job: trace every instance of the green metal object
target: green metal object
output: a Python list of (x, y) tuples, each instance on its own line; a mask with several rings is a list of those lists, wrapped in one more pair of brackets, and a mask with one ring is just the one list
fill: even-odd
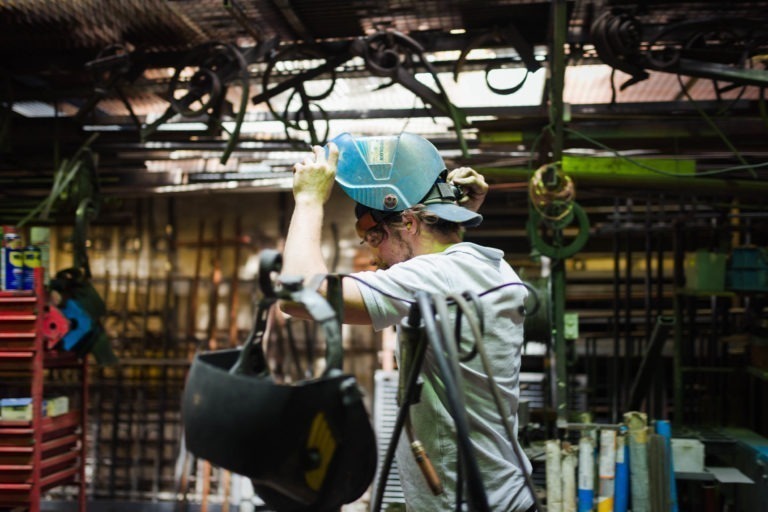
[(524, 143), (524, 134), (520, 131), (509, 131), (507, 132), (481, 132), (478, 134), (479, 140), (481, 144), (502, 143)]
[(530, 209), (528, 221), (526, 225), (528, 235), (533, 245), (541, 254), (557, 260), (564, 259), (574, 255), (583, 248), (587, 241), (589, 236), (589, 220), (585, 211), (577, 204), (573, 202), (573, 218), (577, 219), (579, 230), (576, 238), (565, 246), (562, 241), (562, 230), (567, 224), (558, 223), (554, 228), (555, 232), (555, 241), (551, 244), (544, 241), (539, 231), (539, 227), (542, 223), (547, 224), (547, 220), (542, 220), (541, 214), (534, 209)]
[[(696, 161), (688, 159), (648, 158), (640, 158), (634, 157), (630, 160), (614, 157), (588, 157), (564, 155), (561, 159), (563, 171), (571, 175), (579, 176), (585, 174), (606, 175), (620, 177), (624, 177), (628, 175), (639, 176), (657, 176), (660, 172), (672, 174), (684, 174), (692, 176), (696, 174)], [(653, 172), (649, 167), (658, 170)]]
[(564, 337), (568, 340), (574, 340), (578, 338), (579, 334), (579, 318), (578, 313), (564, 313)]
[[(608, 187), (619, 189), (668, 191), (672, 189), (684, 189), (691, 193), (698, 193), (719, 196), (760, 199), (762, 202), (768, 192), (768, 183), (752, 180), (722, 179), (707, 177), (684, 177), (666, 176), (661, 174), (653, 175), (649, 174), (643, 175), (630, 174), (626, 175), (583, 173), (576, 171), (570, 175), (578, 180), (580, 189), (586, 189), (593, 186)], [(526, 182), (534, 170), (527, 168), (499, 167), (486, 167), (478, 166), (474, 168), (487, 178), (502, 182)]]
[(21, 227), (31, 220), (39, 216), (43, 219), (47, 219), (53, 206), (64, 202), (74, 202), (72, 206), (77, 207), (81, 198), (88, 197), (98, 201), (99, 186), (96, 171), (96, 162), (90, 146), (100, 134), (96, 133), (90, 136), (70, 160), (64, 160), (56, 171), (52, 188), (48, 196), (28, 213), (22, 220), (17, 223), (17, 227)]
[(554, 129), (554, 135), (552, 143), (553, 160), (558, 163), (562, 156), (564, 136), (564, 108), (563, 95), (565, 76), (565, 50), (567, 30), (567, 6), (565, 0), (554, 0), (552, 4), (553, 28), (553, 39), (551, 51), (552, 61), (550, 72), (550, 122)]
[(555, 388), (557, 423), (558, 428), (564, 428), (568, 421), (567, 397), (568, 393), (566, 359), (566, 347), (564, 322), (565, 308), (565, 260), (554, 260), (552, 266), (553, 315), (554, 323), (555, 347), (554, 351), (556, 379)]
[[(563, 95), (565, 71), (565, 49), (567, 30), (567, 8), (565, 0), (556, 0), (552, 2), (553, 34), (551, 51), (552, 59), (550, 74), (550, 123), (553, 127), (552, 153), (554, 162), (558, 162), (562, 156), (564, 132), (563, 104)], [(562, 251), (558, 249), (552, 251), (555, 255), (552, 266), (552, 294), (554, 333), (554, 365), (556, 378), (555, 397), (558, 428), (563, 428), (568, 422), (567, 399), (568, 393), (566, 365), (566, 346), (564, 332), (565, 296), (565, 267), (563, 258), (568, 251)], [(548, 251), (547, 245), (532, 237), (532, 243), (540, 250)], [(529, 225), (539, 225), (533, 214), (529, 218)], [(556, 238), (560, 238), (560, 230), (556, 229)], [(560, 245), (556, 239), (555, 246)], [(535, 229), (530, 231), (539, 232)]]

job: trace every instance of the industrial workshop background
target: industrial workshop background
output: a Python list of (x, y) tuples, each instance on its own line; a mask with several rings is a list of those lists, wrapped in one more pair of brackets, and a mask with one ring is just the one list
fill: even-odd
[[(646, 424), (671, 422), (673, 441), (686, 457), (675, 469), (680, 510), (759, 511), (768, 503), (768, 223), (768, 107), (768, 1), (552, 0), (141, 0), (0, 1), (0, 220), (4, 233), (4, 272), (0, 307), (0, 509), (88, 510), (259, 509), (243, 481), (192, 457), (183, 446), (179, 402), (189, 366), (196, 352), (240, 345), (254, 324), (259, 253), (281, 248), (292, 208), (291, 169), (315, 145), (346, 131), (360, 136), (415, 132), (434, 142), (449, 167), (473, 166), (491, 186), (481, 227), (467, 230), (466, 240), (498, 247), (540, 299), (536, 313), (527, 319), (521, 386), (524, 405), (519, 434), (534, 465), (534, 479), (546, 495), (545, 441), (577, 445), (583, 431), (628, 427), (639, 411)], [(344, 327), (345, 368), (365, 387), (368, 410), (385, 410), (386, 378), (394, 370), (392, 333)], [(293, 382), (316, 374), (322, 339), (314, 324), (271, 313), (267, 351), (276, 375)], [(370, 264), (350, 221), (353, 203), (337, 189), (331, 198), (324, 251), (333, 271), (359, 270)], [(21, 289), (26, 258), (45, 269), (45, 284), (80, 290), (82, 304), (62, 322), (49, 300), (55, 289)], [(46, 418), (33, 406), (45, 397)], [(89, 276), (65, 272), (86, 266)]]

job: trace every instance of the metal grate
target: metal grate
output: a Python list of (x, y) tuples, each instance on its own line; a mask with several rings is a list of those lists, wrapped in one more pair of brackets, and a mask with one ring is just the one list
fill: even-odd
[[(379, 478), (388, 444), (393, 432), (398, 409), (396, 400), (398, 381), (398, 371), (391, 371), (377, 370), (374, 376), (374, 401), (373, 408), (374, 430), (376, 435), (378, 452), (378, 459), (377, 472), (374, 481), (373, 496), (377, 491), (377, 485)], [(405, 504), (396, 461), (393, 461), (386, 483), (381, 508), (386, 509), (389, 504)]]

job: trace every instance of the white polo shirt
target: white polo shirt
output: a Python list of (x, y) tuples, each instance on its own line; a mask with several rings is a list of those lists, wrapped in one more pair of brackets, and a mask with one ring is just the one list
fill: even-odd
[[(378, 289), (392, 296), (412, 301), (417, 289), (441, 295), (471, 291), (478, 295), (505, 283), (520, 283), (519, 277), (504, 259), (500, 250), (463, 242), (452, 246), (441, 253), (419, 256), (385, 270), (354, 273), (364, 283), (357, 283), (376, 330), (399, 324), (409, 311), (410, 303), (388, 297), (373, 288)], [(527, 459), (519, 460), (506, 432), (491, 393), (479, 355), (460, 366), (470, 434), (491, 510), (501, 512), (524, 511), (534, 503), (521, 468), (523, 463), (530, 472), (530, 463)], [(425, 358), (422, 375), (424, 382), (420, 402), (411, 407), (410, 416), (417, 437), (421, 440), (441, 479), (446, 492), (436, 497), (432, 494), (412, 456), (404, 432), (397, 453), (398, 466), (408, 509), (415, 512), (454, 510), (457, 458), (456, 430), (447, 408), (445, 388), (430, 348)], [(491, 364), (495, 380), (512, 415), (513, 432), (517, 432), (517, 414), (519, 399), (519, 378), (524, 318), (520, 311), (528, 292), (524, 286), (509, 285), (480, 297), (484, 321), (484, 346)], [(465, 320), (462, 324), (462, 351), (469, 350), (471, 335)], [(454, 325), (456, 306), (449, 306), (450, 326)]]

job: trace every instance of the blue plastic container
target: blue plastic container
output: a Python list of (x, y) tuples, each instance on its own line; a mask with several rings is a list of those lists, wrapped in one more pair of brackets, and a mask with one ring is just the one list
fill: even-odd
[(39, 268), (42, 264), (42, 252), (40, 248), (35, 246), (27, 246), (23, 252), (23, 283), (22, 288), (25, 290), (35, 290), (35, 269)]
[(3, 289), (10, 291), (23, 290), (23, 250), (7, 247), (3, 248)]
[(727, 272), (727, 289), (735, 291), (754, 291), (761, 292), (768, 291), (768, 253), (765, 249), (754, 247), (738, 247), (733, 250), (730, 259)]

